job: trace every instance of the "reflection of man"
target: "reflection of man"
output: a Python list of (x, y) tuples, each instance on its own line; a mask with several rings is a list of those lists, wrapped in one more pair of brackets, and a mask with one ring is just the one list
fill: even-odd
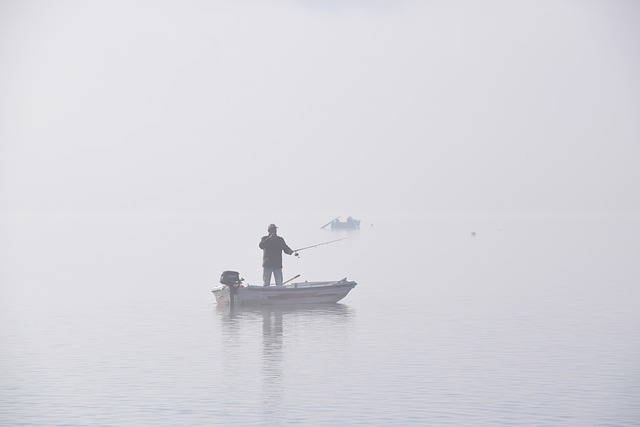
[(270, 286), (271, 276), (273, 274), (277, 286), (281, 286), (283, 284), (282, 261), (282, 254), (283, 252), (289, 255), (293, 254), (293, 250), (288, 246), (283, 238), (277, 235), (277, 227), (273, 224), (268, 225), (268, 236), (262, 236), (259, 246), (263, 251), (263, 286)]

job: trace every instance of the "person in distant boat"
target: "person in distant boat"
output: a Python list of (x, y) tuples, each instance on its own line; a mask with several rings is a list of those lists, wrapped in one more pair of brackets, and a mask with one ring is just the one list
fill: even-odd
[(273, 224), (268, 225), (268, 235), (262, 237), (259, 246), (263, 251), (263, 286), (270, 286), (272, 273), (275, 279), (276, 286), (282, 286), (283, 282), (282, 263), (282, 254), (283, 252), (289, 255), (293, 254), (294, 251), (288, 246), (283, 238), (277, 235), (277, 227)]

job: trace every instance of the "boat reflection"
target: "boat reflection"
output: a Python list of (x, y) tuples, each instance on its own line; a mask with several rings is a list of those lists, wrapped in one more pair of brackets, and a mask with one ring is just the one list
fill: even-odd
[[(317, 350), (317, 345), (328, 340), (346, 342), (350, 340), (351, 323), (355, 315), (355, 309), (343, 304), (332, 303), (328, 304), (289, 306), (237, 307), (233, 309), (226, 305), (215, 306), (222, 322), (225, 372), (230, 376), (235, 375), (246, 378), (248, 367), (255, 367), (260, 370), (252, 374), (260, 377), (261, 408), (265, 419), (275, 420), (284, 412), (284, 395), (286, 388), (287, 373), (301, 368), (311, 353)], [(236, 380), (230, 380), (234, 385)], [(256, 338), (261, 335), (261, 340)]]
[(286, 313), (294, 315), (319, 315), (328, 314), (342, 316), (348, 316), (354, 309), (345, 304), (339, 303), (320, 303), (316, 304), (300, 304), (265, 306), (235, 306), (231, 309), (229, 305), (219, 304), (215, 305), (216, 309), (224, 319), (231, 319), (236, 316), (253, 315), (270, 315), (274, 313)]

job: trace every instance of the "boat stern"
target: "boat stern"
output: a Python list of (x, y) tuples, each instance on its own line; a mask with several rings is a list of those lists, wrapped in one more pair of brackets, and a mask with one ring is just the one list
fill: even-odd
[(229, 304), (230, 300), (229, 295), (229, 290), (228, 286), (224, 285), (220, 285), (222, 286), (217, 286), (212, 289), (212, 292), (214, 295), (218, 304)]

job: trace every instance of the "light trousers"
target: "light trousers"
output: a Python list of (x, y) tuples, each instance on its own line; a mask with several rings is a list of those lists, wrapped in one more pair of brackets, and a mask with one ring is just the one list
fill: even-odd
[(263, 286), (270, 286), (271, 277), (273, 273), (275, 280), (277, 286), (282, 286), (283, 282), (283, 277), (282, 268), (271, 268), (263, 267)]

